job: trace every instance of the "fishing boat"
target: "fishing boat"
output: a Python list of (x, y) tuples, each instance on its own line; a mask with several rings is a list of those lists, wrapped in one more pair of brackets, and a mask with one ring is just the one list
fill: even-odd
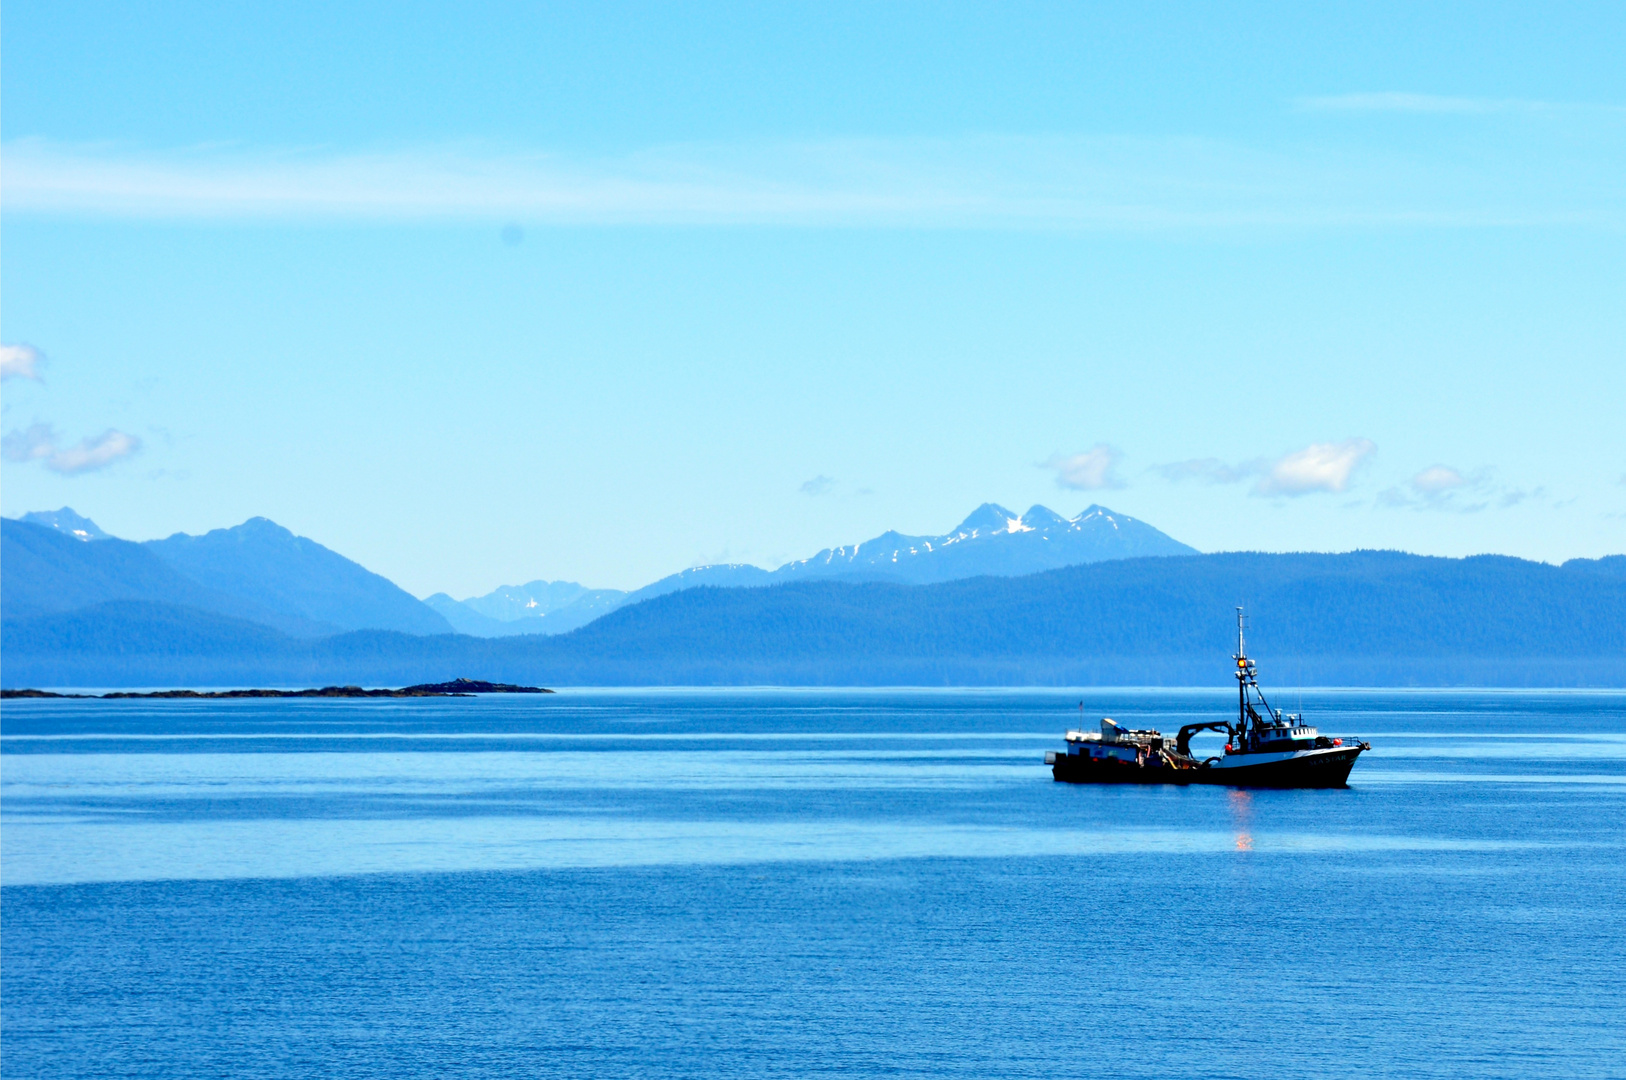
[[(1098, 730), (1069, 730), (1065, 736), (1066, 750), (1045, 753), (1055, 780), (1074, 783), (1209, 784), (1243, 787), (1298, 788), (1343, 788), (1356, 760), (1371, 744), (1355, 738), (1326, 736), (1304, 722), (1303, 714), (1286, 714), (1270, 706), (1258, 684), (1256, 664), (1247, 654), (1245, 640), (1246, 616), (1238, 607), (1238, 645), (1233, 673), (1239, 687), (1237, 718), (1183, 725), (1172, 745), (1158, 729), (1131, 729), (1104, 717)], [(1191, 751), (1191, 740), (1197, 733), (1210, 730), (1226, 732), (1224, 754), (1200, 759)]]

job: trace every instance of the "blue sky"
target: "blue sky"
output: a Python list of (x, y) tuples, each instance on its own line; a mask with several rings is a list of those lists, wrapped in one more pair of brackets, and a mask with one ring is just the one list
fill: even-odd
[(984, 5), (333, 5), (101, 5), (8, 3), (3, 36), (3, 513), (71, 505), (117, 535), (140, 539), (269, 516), (422, 593), (471, 594), (540, 576), (629, 588), (699, 561), (779, 562), (886, 530), (941, 533), (982, 500), (1076, 512), (1094, 501), (1145, 519), (1202, 550), (1395, 548), (1450, 555), (1492, 551), (1550, 560), (1626, 550), (1626, 19), (1617, 5)]

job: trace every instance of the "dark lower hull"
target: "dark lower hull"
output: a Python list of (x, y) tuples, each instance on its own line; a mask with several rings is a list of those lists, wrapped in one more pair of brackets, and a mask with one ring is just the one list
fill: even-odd
[(1113, 758), (1095, 759), (1083, 754), (1058, 754), (1053, 765), (1053, 778), (1058, 781), (1073, 783), (1148, 784), (1189, 784), (1200, 769), (1178, 769), (1167, 766), (1145, 766)]
[(1250, 765), (1240, 765), (1221, 768), (1212, 766), (1180, 769), (1170, 767), (1143, 766), (1111, 759), (1099, 760), (1082, 755), (1057, 755), (1052, 769), (1055, 780), (1069, 783), (1194, 784), (1264, 788), (1343, 788), (1363, 747), (1353, 746), (1325, 752)]
[(1315, 754), (1253, 765), (1243, 765), (1224, 768), (1210, 767), (1192, 771), (1190, 783), (1241, 787), (1276, 788), (1339, 788), (1347, 786), (1347, 779), (1357, 758), (1362, 751), (1362, 747), (1349, 747)]

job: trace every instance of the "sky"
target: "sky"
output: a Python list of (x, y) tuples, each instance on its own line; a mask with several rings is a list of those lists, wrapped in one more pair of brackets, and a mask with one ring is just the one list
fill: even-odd
[(1202, 551), (1395, 549), (1450, 556), (1495, 552), (1554, 562), (1626, 551), (1626, 16), (1618, 4), (364, 4), (125, 4), (11, 0), (0, 39), (1, 513), (72, 507), (115, 535), (138, 540), (269, 517), (422, 594), (472, 595), (541, 577), (630, 589), (693, 564), (782, 562), (881, 533), (946, 533), (982, 501), (1075, 514), (1094, 502), (1145, 520)]

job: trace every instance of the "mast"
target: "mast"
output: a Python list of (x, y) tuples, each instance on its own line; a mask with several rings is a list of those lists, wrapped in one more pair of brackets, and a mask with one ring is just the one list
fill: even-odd
[(1238, 651), (1235, 657), (1236, 663), (1235, 675), (1239, 684), (1239, 713), (1235, 740), (1239, 751), (1247, 746), (1250, 713), (1255, 722), (1254, 727), (1267, 723), (1250, 704), (1249, 687), (1269, 718), (1269, 722), (1275, 722), (1276, 716), (1258, 687), (1256, 664), (1246, 656), (1244, 635), (1246, 619), (1243, 607), (1237, 607), (1238, 629)]
[(1239, 686), (1238, 722), (1236, 732), (1237, 750), (1243, 749), (1247, 723), (1247, 688), (1251, 665), (1246, 655), (1244, 634), (1245, 626), (1244, 608), (1237, 606), (1237, 620), (1238, 646), (1234, 658), (1236, 662), (1236, 676)]

